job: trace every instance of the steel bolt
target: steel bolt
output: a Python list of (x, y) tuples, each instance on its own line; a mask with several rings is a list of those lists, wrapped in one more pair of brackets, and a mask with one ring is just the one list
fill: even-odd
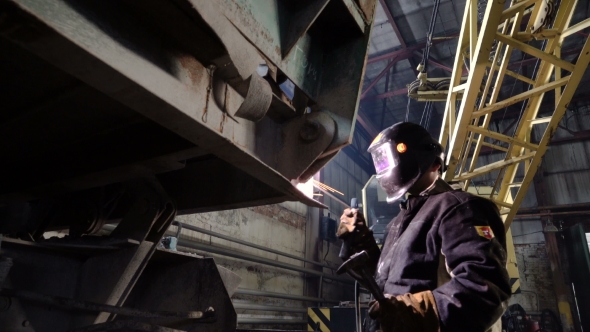
[(320, 124), (318, 121), (314, 120), (306, 120), (302, 127), (300, 131), (300, 137), (306, 142), (310, 142), (314, 141), (319, 137), (320, 133)]

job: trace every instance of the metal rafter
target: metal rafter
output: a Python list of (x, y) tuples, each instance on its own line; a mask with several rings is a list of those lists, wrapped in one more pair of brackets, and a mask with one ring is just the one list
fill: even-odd
[[(392, 15), (392, 12), (385, 0), (379, 0), (382, 7), (387, 17), (388, 21), (392, 27), (403, 49), (407, 49), (407, 45), (405, 40), (399, 29), (395, 20)], [(417, 76), (418, 74), (417, 66), (413, 58), (414, 57), (409, 57), (408, 60), (412, 69)]]
[(363, 99), (370, 90), (372, 88), (377, 84), (382, 77), (386, 75), (393, 66), (401, 59), (395, 58), (377, 75), (377, 76), (364, 90), (361, 95), (361, 100)]
[[(394, 58), (405, 59), (410, 56), (414, 52), (422, 49), (426, 46), (425, 42), (409, 46), (406, 49), (402, 49), (394, 51), (377, 56), (372, 57), (367, 60), (367, 64), (369, 64)], [(431, 45), (435, 45), (448, 40), (455, 39), (458, 35), (450, 35), (452, 36), (438, 38), (434, 38)]]
[(361, 100), (366, 101), (378, 100), (394, 96), (407, 94), (407, 86), (406, 88), (402, 88), (397, 90), (389, 91), (381, 94), (369, 96), (367, 96), (363, 99)]
[(357, 115), (357, 123), (359, 124), (373, 137), (377, 136), (379, 132), (373, 125), (360, 114), (360, 108), (359, 111)]

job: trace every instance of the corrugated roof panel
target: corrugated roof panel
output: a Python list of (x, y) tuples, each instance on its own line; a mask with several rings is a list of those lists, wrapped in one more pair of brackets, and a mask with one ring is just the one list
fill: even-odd
[(535, 219), (519, 220), (515, 220), (511, 225), (511, 227), (514, 244), (541, 243), (545, 242), (543, 231), (544, 227), (540, 218), (533, 218)]
[[(438, 62), (448, 66), (449, 68), (453, 68), (454, 59), (457, 46), (457, 39), (453, 39), (437, 44), (432, 47), (430, 52), (433, 56), (431, 59), (437, 58)], [(449, 76), (450, 78), (451, 73), (446, 71), (444, 76)]]
[[(575, 104), (570, 104), (571, 111), (569, 108), (566, 113), (561, 123), (565, 127), (573, 131), (590, 130), (590, 107), (587, 105), (582, 105), (584, 104), (577, 105)], [(587, 103), (587, 101), (581, 101), (581, 103)]]
[(396, 36), (394, 31), (391, 25), (387, 21), (373, 27), (371, 38), (369, 54), (378, 53), (384, 53), (395, 48), (400, 46), (400, 43)]
[(433, 1), (426, 1), (404, 0), (386, 0), (387, 5), (391, 10), (394, 17), (405, 16), (412, 13), (424, 11), (432, 11)]
[(387, 66), (387, 62), (385, 61), (381, 61), (370, 65), (371, 66), (367, 66), (366, 71), (366, 77), (363, 83), (365, 86), (371, 83), (383, 70)]
[(534, 186), (534, 183), (531, 183), (523, 200), (521, 203), (520, 208), (529, 208), (538, 206), (538, 203), (536, 194)]
[[(376, 9), (374, 19), (374, 28), (382, 24), (383, 23), (387, 23), (388, 19), (383, 7), (381, 6), (381, 2), (377, 1)], [(370, 36), (373, 37), (373, 35)]]
[(583, 171), (568, 173), (560, 173), (549, 175), (544, 177), (546, 192), (547, 205), (553, 205), (570, 204), (590, 202), (590, 170)]
[(401, 33), (406, 43), (412, 44), (420, 41), (425, 40), (427, 34), (428, 24), (430, 20), (431, 11), (419, 11), (418, 12), (414, 12), (403, 17), (396, 18), (396, 22)]
[(562, 144), (554, 146), (549, 146), (549, 147), (544, 157), (543, 164), (543, 170), (548, 173), (557, 172), (586, 169), (590, 169), (590, 156), (588, 155), (590, 151), (590, 143), (587, 141), (578, 141), (566, 144)]
[[(448, 32), (460, 31), (461, 25), (462, 16), (464, 7), (458, 7), (452, 0), (447, 2), (442, 2), (439, 6), (439, 14), (437, 18), (436, 26), (439, 27), (440, 25), (440, 30), (434, 32)], [(456, 10), (460, 10), (462, 12), (457, 14)]]

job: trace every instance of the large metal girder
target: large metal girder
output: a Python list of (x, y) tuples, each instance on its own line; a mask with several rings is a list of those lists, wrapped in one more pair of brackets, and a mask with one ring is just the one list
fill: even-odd
[[(555, 17), (550, 29), (540, 27), (539, 22), (545, 20), (545, 0), (513, 1), (507, 8), (503, 0), (489, 0), (481, 27), (476, 26), (477, 0), (467, 2), (448, 94), (440, 140), (448, 151), (447, 157), (448, 169), (444, 176), (446, 181), (463, 181), (464, 189), (469, 189), (472, 180), (491, 173), (496, 179), (488, 197), (499, 206), (507, 231), (526, 193), (551, 139), (590, 61), (590, 42), (586, 41), (585, 45), (580, 49), (575, 64), (562, 59), (560, 51), (564, 39), (587, 24), (588, 19), (570, 28), (571, 18), (577, 4), (577, 0), (563, 0), (548, 17)], [(495, 112), (502, 111), (506, 107), (523, 101), (526, 105), (512, 136), (495, 131), (490, 125), (490, 121)], [(529, 54), (538, 60), (538, 71), (531, 77), (514, 73), (508, 69), (514, 49)], [(529, 84), (529, 90), (499, 101), (499, 93), (506, 75)], [(555, 92), (555, 106), (551, 115), (543, 118), (537, 118), (544, 93)], [(503, 160), (484, 163), (479, 156), (483, 146), (505, 153)], [(532, 127), (537, 125), (546, 126), (543, 136), (539, 143), (531, 142)], [(509, 271), (514, 282), (513, 289), (518, 283), (518, 271), (513, 262), (509, 262)], [(469, 72), (466, 84), (461, 84), (462, 65), (469, 61)], [(544, 40), (543, 46), (538, 48), (523, 42), (531, 39)], [(517, 169), (523, 170), (524, 176), (523, 181), (515, 182)], [(461, 92), (460, 107), (456, 108)], [(570, 73), (562, 77), (562, 70)]]
[[(357, 110), (374, 11), (375, 1), (332, 0), (285, 3), (281, 1), (197, 1), (183, 0), (134, 2), (130, 1), (102, 2), (3, 0), (0, 4), (4, 19), (0, 25), (0, 41), (16, 51), (10, 60), (24, 68), (39, 68), (37, 73), (19, 67), (17, 85), (32, 96), (55, 95), (54, 81), (65, 82), (61, 94), (42, 103), (27, 103), (11, 95), (8, 104), (14, 114), (4, 134), (3, 141), (21, 142), (17, 151), (13, 145), (0, 146), (13, 159), (1, 169), (13, 177), (0, 186), (0, 201), (20, 201), (91, 188), (134, 178), (181, 171), (193, 159), (213, 155), (268, 187), (268, 203), (287, 200), (299, 200), (311, 205), (320, 206), (295, 188), (294, 183), (306, 180), (330, 160), (341, 148), (350, 143)], [(296, 85), (291, 99), (278, 87), (286, 77)], [(309, 134), (312, 113), (327, 115), (311, 122), (319, 134)], [(97, 120), (80, 126), (85, 109)], [(260, 64), (269, 68), (263, 80), (256, 75)], [(241, 202), (234, 202), (232, 206), (248, 206), (248, 196)], [(255, 197), (252, 204), (266, 203), (264, 197)], [(305, 158), (295, 157), (291, 151), (304, 151)], [(50, 72), (53, 76), (45, 81), (43, 75)], [(197, 208), (196, 201), (186, 209)]]
[[(215, 331), (235, 329), (236, 316), (228, 296), (240, 282), (226, 270), (221, 277), (213, 260), (204, 260), (179, 253), (158, 250), (162, 237), (176, 216), (176, 207), (161, 185), (171, 182), (165, 179), (129, 181), (110, 193), (102, 192), (113, 205), (98, 202), (111, 212), (98, 214), (119, 222), (108, 236), (72, 235), (63, 238), (37, 239), (28, 242), (7, 237), (2, 243), (2, 274), (0, 278), (0, 303), (6, 304), (0, 311), (0, 330), (15, 331), (21, 326), (33, 331), (95, 331), (109, 329), (175, 331)], [(43, 233), (46, 228), (64, 228), (58, 223), (41, 221), (35, 230)], [(84, 205), (73, 215), (79, 218), (69, 221), (84, 223), (88, 221)], [(46, 220), (62, 219), (58, 208), (44, 215)], [(223, 168), (224, 164), (218, 159), (209, 159), (213, 167)], [(79, 192), (80, 200), (92, 198), (92, 192)], [(172, 285), (180, 289), (161, 288), (153, 285)], [(4, 269), (6, 260), (13, 263), (9, 271)], [(162, 292), (172, 292), (173, 296), (164, 296)], [(244, 184), (234, 177), (236, 185)], [(202, 181), (210, 187), (215, 185)]]
[[(157, 249), (141, 269), (144, 273), (129, 286), (129, 295), (119, 305), (105, 305), (104, 296), (99, 290), (107, 290), (129, 266), (125, 264), (138, 247), (131, 244), (126, 248), (87, 245), (79, 248), (49, 247), (39, 244), (6, 238), (3, 242), (3, 254), (12, 258), (14, 263), (4, 284), (5, 290), (0, 293), (0, 302), (4, 304), (0, 311), (0, 330), (5, 331), (98, 331), (101, 325), (128, 327), (123, 330), (146, 330), (137, 327), (146, 326), (165, 331), (233, 331), (236, 327), (237, 316), (216, 265), (213, 260)], [(109, 314), (100, 314), (99, 310), (107, 310), (113, 313), (108, 321)], [(212, 315), (205, 312), (209, 308), (213, 309)], [(166, 287), (153, 287), (156, 285), (166, 285)], [(131, 282), (126, 278), (122, 278), (126, 283)]]

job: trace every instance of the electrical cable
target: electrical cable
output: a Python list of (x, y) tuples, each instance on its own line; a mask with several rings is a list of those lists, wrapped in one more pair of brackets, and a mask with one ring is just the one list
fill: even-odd
[(411, 98), (409, 97), (408, 96), (407, 109), (405, 116), (405, 122), (408, 122), (409, 114), (410, 106), (410, 102)]
[(429, 127), (430, 122), (432, 118), (432, 110), (434, 107), (432, 102), (431, 102), (428, 114), (426, 120), (425, 129), (428, 129)]
[(423, 121), (426, 111), (427, 113), (428, 106), (430, 102), (428, 100), (426, 103), (421, 117), (420, 120), (419, 124), (422, 126), (423, 126)]
[(358, 332), (362, 332), (362, 321), (360, 303), (360, 285), (358, 281), (355, 281), (355, 306), (356, 326), (356, 331)]

